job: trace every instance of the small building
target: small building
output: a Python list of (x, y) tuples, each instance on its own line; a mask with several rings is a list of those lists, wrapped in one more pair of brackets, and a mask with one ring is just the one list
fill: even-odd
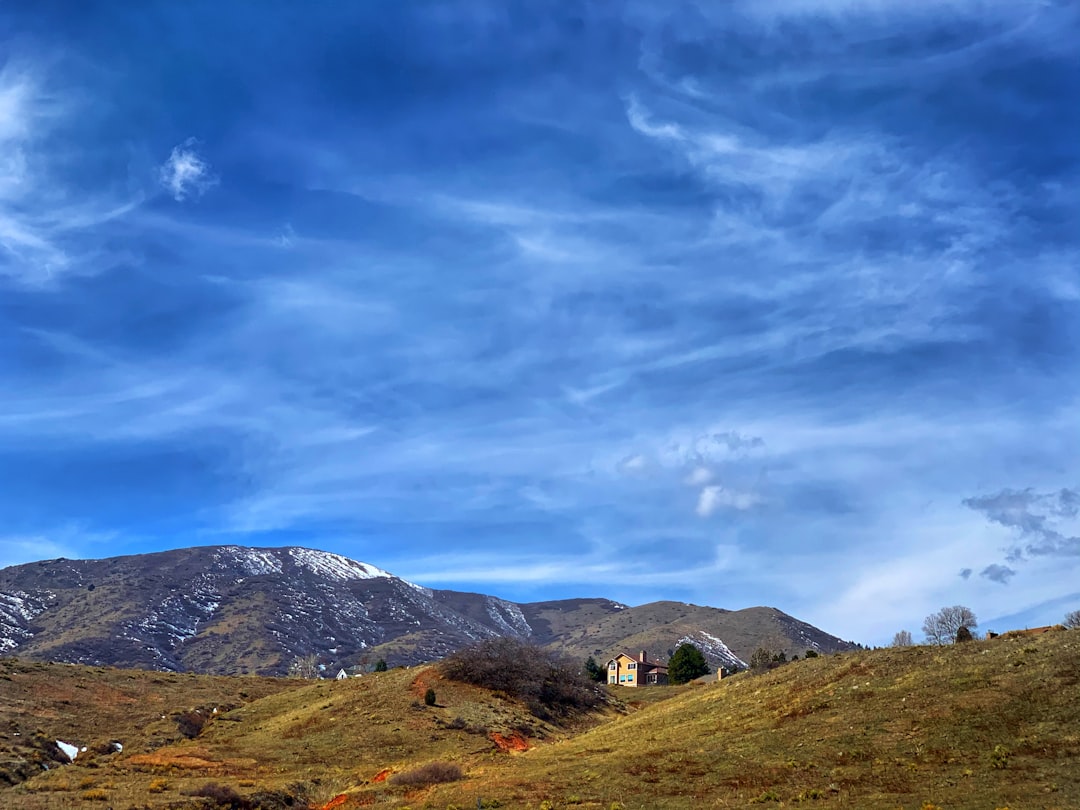
[(648, 660), (646, 651), (642, 650), (637, 659), (625, 653), (620, 653), (610, 660), (607, 666), (608, 684), (633, 687), (668, 684), (668, 669), (666, 665)]
[(336, 680), (341, 680), (348, 679), (348, 675), (345, 669), (339, 669), (339, 671), (335, 677)]

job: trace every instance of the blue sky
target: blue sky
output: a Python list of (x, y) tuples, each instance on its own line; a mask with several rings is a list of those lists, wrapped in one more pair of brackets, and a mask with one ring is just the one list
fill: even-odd
[(1080, 603), (1080, 12), (1074, 2), (786, 0), (782, 2), (518, 4), (492, 3), (38, 3), (0, 9), (0, 566), (53, 556), (98, 557), (204, 544), (305, 545), (347, 554), (429, 586), (484, 591), (520, 601), (592, 594), (634, 603), (667, 598), (731, 608), (769, 603), (849, 639), (881, 644), (943, 605), (968, 604), (990, 630), (1056, 621)]

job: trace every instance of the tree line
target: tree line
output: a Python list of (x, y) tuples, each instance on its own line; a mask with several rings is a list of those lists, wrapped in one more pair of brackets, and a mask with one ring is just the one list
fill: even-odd
[[(927, 616), (921, 627), (925, 637), (925, 643), (939, 646), (976, 639), (975, 630), (978, 625), (977, 617), (969, 607), (959, 605), (945, 607)], [(902, 630), (894, 634), (891, 646), (896, 647), (914, 646), (915, 642), (910, 631)], [(1066, 614), (1062, 623), (1066, 628), (1073, 629), (1080, 628), (1080, 610), (1073, 610)]]

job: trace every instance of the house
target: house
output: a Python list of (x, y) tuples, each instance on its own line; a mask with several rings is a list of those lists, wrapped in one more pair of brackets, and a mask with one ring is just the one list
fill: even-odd
[(335, 677), (336, 680), (343, 680), (349, 677), (347, 673), (344, 669), (339, 669), (339, 671)]
[(648, 661), (646, 651), (642, 650), (637, 659), (625, 653), (620, 653), (610, 660), (607, 665), (608, 679), (608, 684), (634, 687), (664, 684), (668, 684), (668, 669), (666, 665)]

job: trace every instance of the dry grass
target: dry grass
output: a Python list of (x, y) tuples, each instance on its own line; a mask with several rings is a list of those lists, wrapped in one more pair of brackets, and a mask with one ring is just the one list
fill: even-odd
[[(212, 782), (258, 806), (432, 808), (489, 806), (532, 808), (709, 808), (810, 806), (900, 810), (979, 808), (1080, 808), (1080, 634), (1077, 630), (1032, 639), (977, 642), (946, 649), (914, 648), (851, 653), (800, 661), (761, 676), (741, 675), (719, 683), (670, 689), (616, 690), (625, 705), (575, 729), (538, 723), (524, 707), (474, 687), (441, 680), (435, 670), (396, 670), (345, 682), (281, 682), (277, 691), (213, 718), (194, 740), (184, 740), (172, 722), (173, 740), (161, 745), (151, 733), (119, 754), (99, 757), (39, 774), (16, 788), (0, 789), (0, 806), (21, 810), (56, 808), (196, 808), (206, 801), (191, 794)], [(468, 776), (455, 783), (394, 784), (394, 779), (427, 763), (457, 768)], [(440, 706), (424, 707), (422, 697), (427, 688), (436, 688)], [(527, 746), (496, 745), (498, 739), (525, 739)], [(46, 733), (54, 733), (47, 717), (38, 717)], [(202, 701), (178, 701), (177, 711)], [(210, 687), (188, 678), (195, 690)]]

